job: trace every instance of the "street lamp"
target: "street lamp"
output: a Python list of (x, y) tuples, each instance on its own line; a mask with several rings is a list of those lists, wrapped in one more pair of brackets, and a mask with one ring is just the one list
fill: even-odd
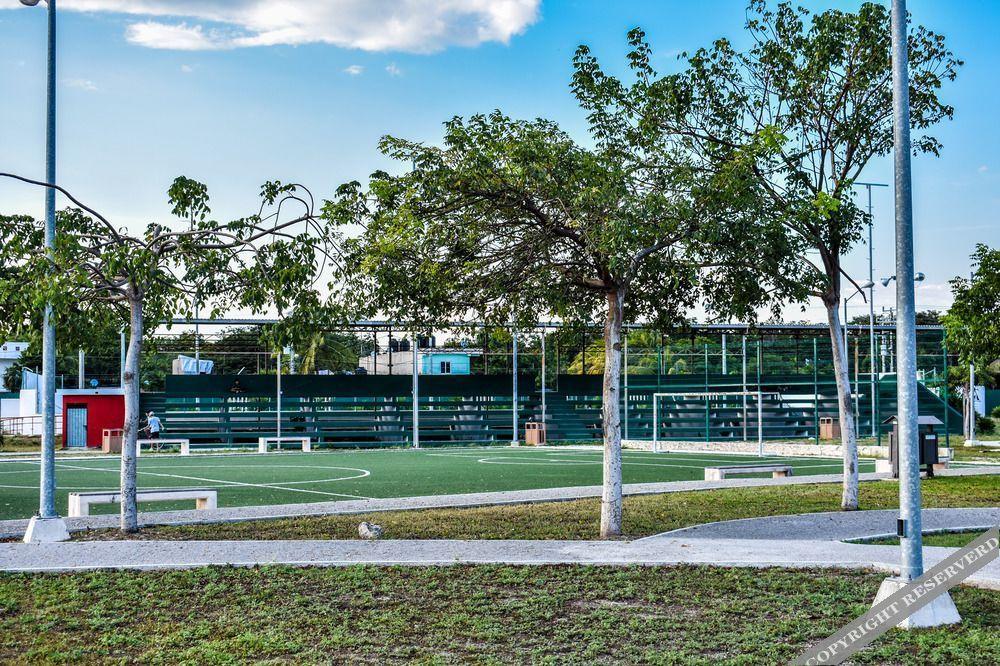
[[(39, 512), (30, 522), (24, 537), (24, 542), (47, 542), (68, 540), (69, 536), (65, 523), (55, 509), (55, 363), (56, 349), (55, 332), (51, 304), (46, 304), (43, 317), (42, 354), (42, 408), (43, 424), (41, 450)], [(47, 253), (53, 253), (55, 237), (55, 190), (51, 187), (56, 181), (55, 141), (56, 81), (56, 0), (47, 0), (47, 89), (46, 128), (46, 183), (50, 186), (45, 189), (45, 219), (44, 240)], [(19, 0), (24, 6), (36, 6), (40, 0)]]
[[(897, 275), (893, 275), (881, 278), (880, 281), (883, 287), (888, 287), (889, 283), (897, 279)], [(914, 275), (914, 282), (920, 282), (924, 281), (926, 276), (921, 272), (916, 272)]]
[(868, 257), (869, 269), (868, 284), (870, 284), (868, 301), (869, 305), (869, 339), (870, 373), (869, 381), (871, 397), (871, 435), (874, 439), (877, 435), (877, 409), (875, 397), (876, 390), (875, 367), (875, 341), (874, 328), (875, 322), (873, 290), (874, 286), (873, 251), (873, 222), (872, 187), (888, 187), (888, 184), (854, 181), (853, 185), (866, 187), (867, 193), (868, 231)]

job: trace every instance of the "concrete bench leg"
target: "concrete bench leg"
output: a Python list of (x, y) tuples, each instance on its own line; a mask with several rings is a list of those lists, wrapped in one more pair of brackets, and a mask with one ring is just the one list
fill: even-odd
[(262, 453), (267, 453), (267, 445), (266, 441), (261, 440), (258, 444), (258, 452), (264, 454)]
[(82, 498), (78, 496), (72, 496), (69, 498), (68, 513), (68, 517), (81, 517), (89, 515), (89, 504)]
[(722, 481), (725, 477), (723, 471), (719, 470), (705, 469), (705, 481)]
[(302, 451), (305, 452), (311, 452), (311, 440), (309, 439), (305, 439), (304, 441), (303, 439)]
[(180, 455), (186, 456), (190, 455), (190, 442), (182, 442), (180, 448)]
[(205, 498), (200, 498), (196, 499), (196, 510), (202, 510), (217, 509), (217, 495), (212, 495)]
[(792, 475), (791, 471), (782, 470), (778, 471), (772, 472), (772, 478), (785, 478)]

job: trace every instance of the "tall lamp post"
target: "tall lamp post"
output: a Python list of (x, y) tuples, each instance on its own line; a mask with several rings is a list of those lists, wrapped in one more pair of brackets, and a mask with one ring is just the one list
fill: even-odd
[(873, 251), (873, 220), (872, 187), (888, 187), (887, 183), (855, 182), (855, 186), (864, 186), (867, 191), (868, 235), (868, 257), (869, 271), (868, 282), (869, 296), (868, 300), (869, 308), (869, 342), (870, 364), (870, 376), (869, 380), (871, 400), (871, 436), (876, 438), (878, 425), (877, 410), (875, 396), (876, 389), (875, 366), (875, 342), (874, 327), (875, 323), (873, 290), (874, 286)]
[[(56, 352), (55, 331), (52, 311), (50, 303), (44, 310), (42, 344), (42, 407), (43, 425), (41, 449), (39, 512), (31, 520), (24, 537), (25, 542), (49, 542), (68, 540), (69, 536), (65, 523), (55, 509), (55, 370)], [(55, 140), (56, 82), (56, 0), (47, 0), (48, 37), (47, 44), (46, 183), (52, 185), (56, 183)], [(44, 241), (47, 252), (53, 252), (55, 237), (55, 191), (51, 186), (45, 189), (45, 218)], [(20, 0), (23, 5), (34, 6), (41, 0)]]
[[(897, 531), (900, 537), (901, 551), (900, 577), (885, 579), (879, 591), (876, 602), (906, 587), (923, 574), (920, 475), (918, 451), (918, 411), (916, 369), (916, 341), (914, 284), (911, 167), (907, 23), (905, 0), (892, 0), (891, 17), (891, 35), (893, 106), (895, 209), (895, 248), (897, 284), (897, 382), (900, 514)], [(949, 595), (945, 592), (907, 618), (899, 626), (906, 628), (943, 625), (960, 622), (960, 617)]]

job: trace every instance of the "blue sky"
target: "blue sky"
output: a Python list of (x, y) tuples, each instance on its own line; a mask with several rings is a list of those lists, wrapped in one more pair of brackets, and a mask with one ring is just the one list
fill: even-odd
[[(258, 186), (268, 178), (303, 182), (322, 198), (345, 180), (362, 179), (374, 169), (392, 167), (376, 151), (377, 139), (387, 133), (433, 142), (440, 135), (440, 123), (450, 117), (499, 108), (516, 117), (550, 117), (584, 140), (583, 118), (567, 88), (575, 46), (586, 42), (611, 69), (622, 67), (627, 29), (639, 25), (648, 32), (662, 72), (675, 67), (676, 54), (724, 36), (742, 44), (745, 0), (653, 1), (537, 0), (330, 0), (326, 3), (289, 0), (293, 17), (272, 15), (264, 0), (62, 0), (59, 37), (59, 181), (84, 201), (124, 224), (137, 224), (169, 216), (165, 191), (174, 176), (183, 174), (208, 183), (217, 218), (235, 217), (254, 210)], [(917, 291), (918, 307), (945, 307), (950, 302), (946, 280), (967, 270), (967, 258), (977, 241), (1000, 247), (1000, 171), (998, 126), (1000, 53), (993, 30), (1000, 22), (1000, 4), (969, 0), (909, 0), (914, 19), (946, 35), (952, 48), (967, 63), (943, 97), (957, 108), (955, 120), (936, 130), (945, 147), (941, 159), (919, 158), (914, 163), (917, 268), (929, 276)], [(19, 7), (17, 0), (0, 0), (11, 9), (0, 10), (0, 169), (41, 177), (44, 172), (44, 10)], [(893, 273), (891, 189), (876, 190), (876, 277)], [(41, 194), (23, 186), (0, 184), (0, 211), (41, 214)], [(849, 268), (863, 279), (867, 272), (867, 250), (861, 247), (848, 259)], [(869, 168), (867, 180), (891, 183), (890, 162), (880, 161)], [(804, 2), (811, 9), (856, 7), (858, 2)], [(877, 291), (876, 305), (890, 305), (895, 297), (891, 288)], [(794, 318), (820, 319), (822, 309), (812, 308)]]

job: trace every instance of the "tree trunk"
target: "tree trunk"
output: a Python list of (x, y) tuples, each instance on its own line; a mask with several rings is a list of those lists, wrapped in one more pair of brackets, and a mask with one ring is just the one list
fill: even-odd
[(143, 324), (143, 316), (141, 296), (133, 296), (130, 300), (130, 313), (131, 327), (125, 362), (124, 383), (125, 414), (121, 456), (120, 475), (121, 506), (120, 511), (120, 529), (126, 533), (138, 532), (136, 492), (137, 441), (140, 415), (140, 385), (139, 370)]
[(834, 300), (833, 304), (826, 303), (832, 346), (834, 370), (838, 396), (839, 420), (841, 429), (844, 474), (841, 510), (858, 510), (859, 503), (858, 451), (850, 381), (847, 365), (847, 352), (844, 342), (842, 326), (839, 316), (839, 303)]
[(600, 537), (605, 538), (621, 535), (622, 526), (622, 464), (621, 441), (621, 410), (619, 392), (621, 369), (623, 311), (624, 291), (620, 289), (607, 293), (607, 313), (604, 331), (605, 351), (605, 365), (603, 379), (602, 406), (604, 450)]

